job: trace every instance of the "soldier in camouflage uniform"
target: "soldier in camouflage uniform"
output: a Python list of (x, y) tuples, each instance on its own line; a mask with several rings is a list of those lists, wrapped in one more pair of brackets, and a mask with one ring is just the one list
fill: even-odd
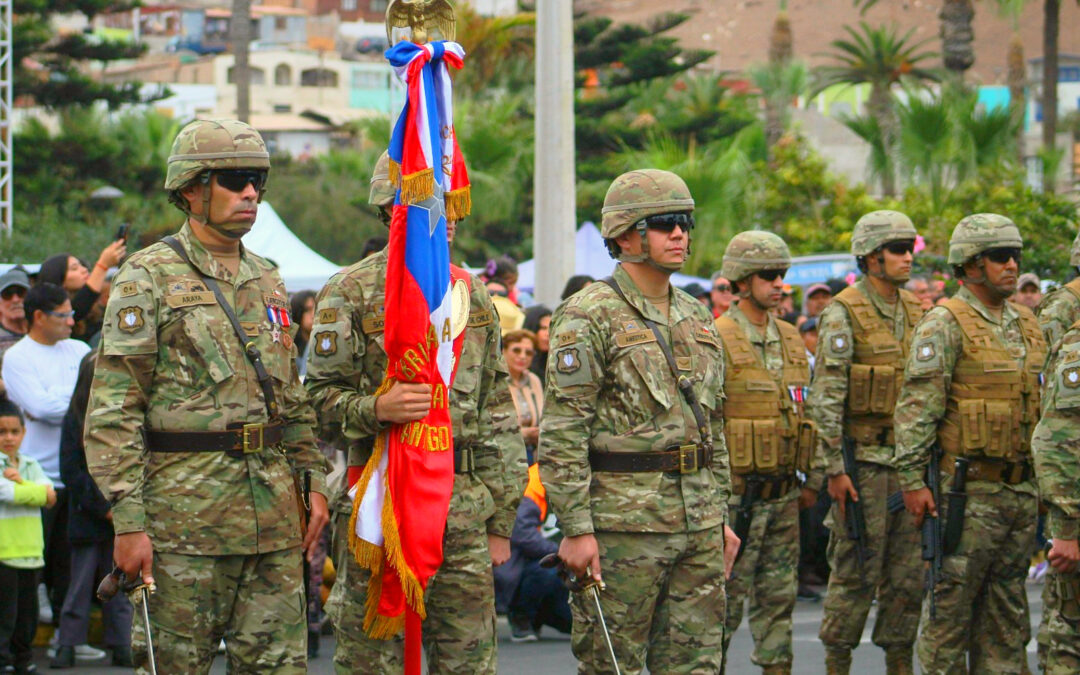
[(782, 238), (765, 231), (747, 231), (732, 238), (724, 254), (721, 274), (732, 282), (739, 300), (714, 321), (725, 355), (725, 438), (729, 453), (733, 495), (727, 510), (735, 515), (736, 535), (743, 539), (742, 550), (728, 582), (724, 653), (742, 619), (745, 602), (749, 599), (749, 623), (755, 646), (752, 660), (767, 674), (790, 674), (793, 659), (791, 615), (796, 602), (799, 550), (799, 506), (816, 500), (816, 492), (808, 488), (801, 501), (796, 471), (807, 472), (814, 444), (814, 425), (804, 418), (804, 404), (811, 379), (805, 345), (794, 326), (774, 317), (771, 310), (781, 302), (784, 276), (791, 263), (790, 251)]
[[(812, 483), (820, 486), (820, 472), (826, 473), (833, 507), (827, 521), (831, 531), (828, 552), (831, 570), (820, 637), (826, 648), (827, 672), (846, 675), (851, 666), (851, 651), (858, 647), (870, 608), (876, 597), (878, 609), (872, 640), (886, 651), (887, 673), (912, 673), (912, 651), (917, 631), (922, 590), (919, 534), (909, 513), (888, 513), (886, 497), (901, 490), (894, 464), (893, 412), (914, 327), (923, 314), (918, 298), (900, 287), (909, 280), (916, 230), (906, 214), (886, 210), (867, 213), (856, 222), (852, 237), (852, 251), (863, 277), (837, 295), (821, 316), (818, 352), (808, 411), (818, 428), (820, 440)], [(864, 545), (870, 554), (863, 569), (859, 564), (855, 543), (846, 536), (847, 499), (859, 502), (866, 524)], [(854, 445), (859, 492), (846, 472), (840, 445), (846, 436)]]
[[(927, 313), (916, 327), (895, 416), (897, 449), (896, 464), (906, 505), (919, 526), (927, 514), (943, 516), (946, 532), (962, 517), (959, 540), (945, 543), (946, 552), (936, 588), (936, 619), (929, 618), (929, 602), (924, 602), (918, 652), (923, 673), (979, 672), (1021, 673), (1025, 668), (1030, 628), (1025, 581), (1036, 528), (1036, 487), (1030, 455), (1030, 435), (1039, 417), (1039, 381), (1047, 348), (1034, 314), (1026, 307), (1005, 301), (1015, 290), (1022, 249), (1021, 233), (1009, 218), (994, 214), (977, 214), (963, 218), (953, 231), (947, 259), (964, 285), (954, 297)], [(923, 480), (930, 456), (940, 446), (941, 495), (951, 490), (958, 471), (966, 474), (966, 507), (951, 511), (938, 504)]]
[[(470, 275), (468, 322), (449, 402), (454, 439), (455, 478), (444, 539), (443, 563), (428, 585), (425, 602), (427, 613), (422, 635), (429, 673), (496, 673), (496, 647), (493, 566), (509, 559), (509, 539), (527, 479), (525, 453), (509, 388), (509, 375), (501, 350), (498, 318), (482, 280)], [(398, 382), (386, 393), (375, 396), (388, 366), (383, 348), (384, 301), (387, 254), (386, 248), (333, 276), (318, 296), (306, 382), (318, 414), (322, 434), (346, 449), (349, 471), (357, 475), (370, 456), (377, 434), (391, 423), (403, 424), (426, 417), (432, 396), (429, 385)], [(340, 673), (400, 673), (404, 665), (402, 636), (389, 641), (372, 639), (362, 629), (370, 573), (356, 563), (346, 546), (351, 505), (345, 487), (335, 500), (335, 558), (337, 578), (326, 608), (336, 628), (335, 670)], [(389, 177), (385, 152), (372, 176), (369, 201), (387, 214), (397, 192)], [(448, 222), (448, 234), (451, 241), (457, 224)]]
[[(595, 283), (566, 301), (554, 314), (545, 400), (538, 453), (541, 478), (565, 536), (558, 554), (575, 575), (607, 582), (600, 599), (621, 671), (638, 672), (646, 665), (656, 673), (716, 672), (722, 665), (725, 570), (738, 545), (725, 523), (730, 484), (721, 413), (723, 370), (721, 346), (707, 308), (668, 282), (687, 257), (694, 202), (684, 182), (675, 174), (657, 169), (623, 173), (608, 189), (603, 208), (602, 233), (611, 255), (620, 261), (609, 283)], [(582, 673), (614, 673), (596, 610), (587, 597), (576, 593), (572, 599), (573, 625), (572, 647)], [(698, 403), (696, 412), (680, 392), (673, 370), (690, 382)], [(664, 338), (668, 356), (650, 325)]]
[[(1050, 349), (1050, 358), (1054, 354), (1063, 335), (1076, 321), (1080, 320), (1080, 276), (1046, 295), (1036, 309), (1036, 313)], [(1080, 271), (1080, 233), (1078, 233), (1073, 242), (1070, 253), (1070, 266)]]
[[(116, 562), (129, 578), (157, 582), (149, 609), (158, 673), (207, 673), (221, 638), (226, 640), (230, 671), (249, 673), (306, 673), (306, 643), (301, 547), (312, 551), (328, 518), (323, 493), (326, 462), (314, 446), (314, 413), (297, 375), (294, 345), (267, 311), (287, 309), (285, 287), (273, 264), (243, 248), (239, 238), (252, 227), (269, 168), (268, 153), (257, 131), (234, 120), (194, 121), (178, 133), (169, 158), (165, 187), (188, 219), (175, 237), (191, 264), (165, 243), (156, 243), (130, 256), (112, 283), (86, 422), (85, 444), (89, 470), (112, 505)], [(204, 274), (221, 286), (250, 342), (257, 348), (269, 379), (261, 382), (230, 320), (204, 280)], [(311, 522), (303, 542), (294, 479), (306, 472), (311, 477)], [(147, 657), (141, 619), (134, 622), (134, 660), (145, 673)]]

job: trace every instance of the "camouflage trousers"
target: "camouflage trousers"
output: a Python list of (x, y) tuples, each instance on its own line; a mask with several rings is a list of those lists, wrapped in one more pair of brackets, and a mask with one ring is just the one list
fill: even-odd
[(1070, 675), (1080, 672), (1080, 573), (1062, 574), (1052, 569), (1047, 573), (1043, 594), (1043, 617), (1039, 637), (1041, 658), (1045, 658), (1044, 672), (1048, 675)]
[(876, 598), (879, 607), (871, 640), (881, 648), (906, 647), (908, 655), (916, 639), (923, 589), (924, 564), (921, 558), (920, 530), (915, 527), (914, 517), (905, 510), (892, 514), (887, 511), (887, 497), (900, 489), (896, 470), (871, 463), (858, 463), (859, 503), (862, 507), (866, 525), (866, 547), (869, 553), (864, 570), (860, 569), (854, 541), (848, 539), (837, 505), (833, 505), (826, 522), (830, 529), (828, 559), (831, 570), (819, 637), (827, 647), (854, 649), (859, 645), (870, 608)]
[[(485, 525), (481, 521), (474, 530), (447, 530), (444, 540), (444, 560), (439, 570), (430, 580), (425, 596), (427, 616), (422, 629), (422, 640), (429, 673), (495, 674), (497, 661), (496, 617), (494, 603), (494, 581)], [(378, 673), (399, 675), (404, 670), (404, 645), (403, 634), (389, 641), (369, 638), (363, 630), (369, 571), (358, 565), (346, 546), (349, 514), (345, 513), (335, 517), (334, 559), (337, 576), (325, 609), (333, 622), (337, 642), (334, 656), (335, 672), (342, 674), (363, 673), (367, 675)]]
[[(719, 526), (707, 530), (683, 533), (596, 532), (605, 588), (601, 593), (601, 604), (621, 672), (638, 674), (646, 664), (652, 673), (715, 673), (721, 669), (724, 608), (723, 528)], [(579, 663), (578, 674), (606, 674), (614, 671), (591, 593), (575, 593), (570, 597), (573, 619), (572, 650)]]
[[(944, 559), (939, 582), (936, 587), (936, 620), (929, 617), (929, 598), (923, 604), (917, 651), (922, 671), (929, 674), (962, 673), (969, 671), (979, 673), (1026, 673), (1026, 648), (1031, 632), (1025, 584), (1035, 536), (1037, 509), (1035, 495), (1019, 493), (1007, 488), (992, 494), (971, 492), (975, 483), (969, 482), (963, 532), (956, 552)], [(941, 493), (945, 495), (951, 482), (944, 479)], [(939, 513), (947, 517), (945, 504), (939, 504)]]
[[(799, 511), (796, 490), (776, 500), (757, 502), (752, 508), (752, 517), (746, 543), (727, 583), (727, 612), (723, 646), (725, 655), (732, 637), (742, 621), (745, 602), (749, 601), (748, 619), (754, 643), (752, 662), (760, 666), (790, 664), (792, 660), (792, 614), (796, 602), (799, 553)], [(734, 513), (735, 505), (728, 508)]]
[[(302, 558), (299, 547), (257, 555), (204, 556), (153, 552), (153, 574), (157, 589), (148, 602), (157, 673), (208, 673), (221, 640), (226, 640), (228, 672), (243, 674), (302, 674), (307, 672), (307, 635), (304, 613)], [(147, 673), (147, 653), (141, 606), (135, 605), (132, 635), (133, 656), (139, 673)]]

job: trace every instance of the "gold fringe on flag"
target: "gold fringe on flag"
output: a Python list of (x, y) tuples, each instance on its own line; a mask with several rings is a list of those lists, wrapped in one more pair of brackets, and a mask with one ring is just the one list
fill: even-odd
[(430, 197), (434, 194), (434, 186), (433, 171), (430, 167), (401, 178), (401, 204), (415, 204), (421, 202)]
[(471, 211), (471, 186), (465, 186), (465, 187), (450, 191), (445, 196), (446, 219), (450, 221), (459, 221), (466, 217)]
[(400, 176), (400, 167), (399, 163), (391, 159), (389, 162), (389, 180), (395, 187), (395, 188), (399, 186)]

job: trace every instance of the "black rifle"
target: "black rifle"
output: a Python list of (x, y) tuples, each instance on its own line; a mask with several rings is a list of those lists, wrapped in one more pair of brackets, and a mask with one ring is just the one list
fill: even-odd
[(898, 491), (888, 496), (886, 504), (888, 514), (893, 514), (901, 512), (905, 509), (905, 504), (903, 500), (903, 491)]
[(957, 457), (955, 461), (954, 476), (947, 498), (946, 521), (943, 540), (943, 554), (947, 556), (953, 554), (958, 546), (962, 535), (964, 522), (966, 502), (966, 478), (969, 462), (966, 458)]
[[(865, 515), (861, 503), (852, 500), (849, 495), (844, 498), (846, 499), (844, 522), (848, 539), (855, 542), (857, 558), (860, 572), (864, 571), (869, 554), (866, 544), (866, 530)], [(855, 457), (855, 444), (851, 438), (844, 437), (841, 448), (845, 473), (849, 478), (857, 494), (861, 494), (858, 479), (858, 469)]]
[[(922, 527), (922, 559), (929, 563), (926, 574), (926, 580), (925, 585), (929, 594), (929, 615), (931, 619), (936, 619), (936, 586), (939, 580), (943, 556), (942, 526), (939, 518), (927, 512), (924, 516)], [(935, 506), (940, 506), (940, 451), (936, 445), (930, 449), (930, 461), (926, 473), (926, 483), (933, 496)]]
[(752, 519), (752, 509), (755, 502), (759, 499), (762, 488), (762, 480), (755, 478), (747, 478), (745, 488), (737, 509), (733, 531), (740, 540), (739, 548), (736, 557), (736, 562), (740, 558), (747, 542)]

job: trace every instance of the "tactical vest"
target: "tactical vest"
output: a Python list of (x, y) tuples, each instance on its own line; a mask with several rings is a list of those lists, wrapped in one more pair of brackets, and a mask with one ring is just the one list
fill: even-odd
[(887, 446), (894, 445), (893, 428), (893, 413), (903, 379), (903, 375), (914, 327), (924, 312), (916, 297), (908, 291), (900, 290), (899, 295), (905, 319), (905, 338), (903, 342), (897, 342), (892, 329), (878, 313), (869, 298), (854, 286), (847, 286), (834, 299), (846, 308), (852, 321), (854, 354), (850, 369), (843, 430), (844, 435), (853, 439), (857, 444)]
[(1080, 277), (1073, 280), (1066, 284), (1062, 287), (1070, 293), (1080, 302)]
[(1009, 351), (995, 336), (988, 322), (969, 304), (958, 298), (952, 298), (943, 304), (953, 314), (963, 333), (962, 351), (954, 368), (944, 416), (938, 431), (939, 444), (947, 454), (1017, 463), (1030, 455), (1030, 436), (1039, 417), (1040, 403), (1040, 374), (1044, 364), (1047, 348), (1040, 326), (1031, 310), (1015, 303), (1008, 303), (1020, 314), (1020, 323), (1027, 352), (1023, 359)]
[(724, 384), (726, 397), (724, 405), (725, 433), (732, 474), (789, 475), (797, 469), (807, 473), (816, 438), (815, 427), (811, 421), (804, 419), (804, 398), (809, 385), (808, 364), (804, 343), (794, 327), (783, 321), (775, 321), (780, 333), (784, 365), (780, 385), (764, 364), (750, 340), (733, 319), (721, 315), (715, 323), (724, 345), (726, 371)]

